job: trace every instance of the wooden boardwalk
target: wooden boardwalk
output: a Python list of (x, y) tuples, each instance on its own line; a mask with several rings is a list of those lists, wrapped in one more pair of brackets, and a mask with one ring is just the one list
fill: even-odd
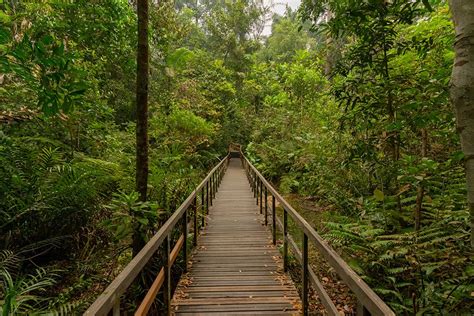
[(263, 224), (263, 218), (256, 203), (248, 181), (239, 159), (230, 159), (229, 167), (222, 181), (207, 220), (208, 225), (200, 236), (198, 246), (193, 256), (189, 273), (183, 277), (179, 284), (172, 302), (172, 312), (178, 315), (300, 315), (301, 302), (295, 287), (291, 280), (283, 273), (281, 257), (277, 249), (273, 246), (270, 231)]

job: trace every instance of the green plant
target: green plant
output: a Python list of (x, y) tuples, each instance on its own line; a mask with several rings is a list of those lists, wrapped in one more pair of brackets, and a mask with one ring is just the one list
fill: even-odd
[(126, 240), (130, 240), (133, 234), (138, 231), (142, 234), (142, 238), (145, 240), (149, 237), (148, 232), (153, 230), (161, 214), (158, 209), (156, 204), (149, 202), (145, 202), (139, 201), (139, 196), (137, 192), (132, 192), (128, 194), (124, 192), (113, 193), (113, 199), (106, 207), (112, 211), (112, 214), (110, 218), (105, 220), (104, 224), (112, 230), (116, 241)]
[(30, 274), (13, 279), (9, 272), (5, 270), (0, 271), (0, 276), (2, 280), (2, 287), (3, 297), (0, 301), (0, 311), (3, 316), (19, 314), (34, 311), (39, 309), (42, 303), (43, 303), (48, 299), (41, 295), (48, 288), (52, 286), (56, 283), (57, 274), (49, 272), (41, 268), (35, 270), (35, 274)]

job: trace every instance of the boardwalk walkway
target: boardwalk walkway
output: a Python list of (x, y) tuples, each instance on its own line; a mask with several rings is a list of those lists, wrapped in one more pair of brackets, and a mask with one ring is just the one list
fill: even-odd
[(180, 282), (174, 296), (172, 310), (177, 315), (201, 314), (206, 315), (265, 315), (298, 315), (301, 304), (300, 299), (293, 283), (282, 271), (282, 261), (278, 251), (272, 244), (270, 231), (263, 224), (263, 218), (260, 214), (248, 181), (239, 159), (233, 158), (230, 162), (208, 217), (208, 225), (201, 235), (197, 248), (193, 256), (190, 271)]

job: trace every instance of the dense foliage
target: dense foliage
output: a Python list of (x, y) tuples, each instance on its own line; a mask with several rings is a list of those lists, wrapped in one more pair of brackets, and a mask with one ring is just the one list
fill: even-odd
[[(432, 13), (412, 1), (412, 8), (391, 6), (378, 11), (375, 4), (351, 1), (352, 7), (335, 6), (334, 18), (327, 23), (316, 23), (313, 28), (329, 38), (321, 50), (299, 52), (290, 62), (258, 64), (255, 69), (260, 85), (269, 89), (261, 92), (264, 103), (261, 119), (255, 118), (256, 126), (247, 149), (259, 167), (277, 182), (281, 191), (312, 197), (323, 210), (326, 222), (317, 225), (332, 245), (341, 250), (352, 267), (400, 314), (467, 313), (473, 307), (468, 303), (472, 287), (473, 267), (469, 259), (469, 214), (466, 202), (465, 173), (447, 87), (453, 62), (453, 29), (446, 4), (436, 5)], [(323, 74), (326, 68), (324, 56), (335, 49), (341, 54), (328, 77)], [(302, 9), (304, 16), (317, 19), (313, 2), (309, 1)]]
[(137, 228), (146, 240), (189, 193), (232, 142), (243, 144), (251, 160), (285, 193), (312, 200), (321, 214), (313, 215), (324, 220), (315, 225), (352, 266), (399, 315), (469, 313), (474, 267), (469, 260), (469, 214), (466, 203), (465, 172), (448, 91), (453, 57), (454, 30), (445, 1), (318, 1), (304, 1), (299, 14), (288, 9), (284, 16), (274, 15), (271, 36), (261, 35), (270, 11), (265, 1), (200, 1), (190, 0), (150, 2), (149, 184), (147, 202), (141, 202), (135, 190), (135, 91), (137, 18), (134, 5), (125, 0), (91, 1), (44, 1), (38, 2), (0, 1), (0, 290), (0, 310), (5, 315), (35, 311), (69, 312), (83, 310), (130, 259), (132, 234)]

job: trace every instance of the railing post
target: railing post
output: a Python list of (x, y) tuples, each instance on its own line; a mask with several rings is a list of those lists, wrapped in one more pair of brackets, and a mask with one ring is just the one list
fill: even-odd
[(218, 183), (218, 174), (215, 174), (215, 178), (214, 176), (215, 180), (214, 182), (215, 184), (214, 197), (215, 197), (218, 191), (218, 186), (219, 188)]
[(165, 273), (164, 292), (164, 300), (166, 311), (166, 315), (170, 316), (171, 312), (171, 275), (170, 254), (170, 235), (168, 234), (165, 239), (166, 260), (164, 269)]
[(359, 316), (371, 316), (371, 313), (365, 307), (361, 301), (359, 301), (357, 302), (356, 315)]
[(256, 176), (256, 197), (255, 195), (256, 199), (256, 205), (259, 205), (259, 183), (260, 179)]
[(216, 174), (215, 171), (212, 175), (213, 180), (212, 184), (213, 182), (213, 190), (212, 188), (213, 195), (213, 199), (215, 198), (217, 190), (216, 179)]
[(267, 214), (268, 210), (268, 190), (266, 186), (265, 187), (265, 226), (269, 225), (268, 224)]
[(201, 217), (202, 215), (201, 223), (201, 227), (204, 227), (205, 225), (205, 192), (204, 185), (201, 190)]
[(308, 263), (308, 239), (307, 235), (303, 232), (303, 248), (302, 250), (303, 254), (302, 263), (303, 267), (302, 271), (303, 291), (302, 299), (303, 311), (303, 315), (308, 315), (309, 306), (309, 302), (308, 297), (309, 299), (309, 295)]
[(210, 184), (209, 182), (210, 196), (210, 206), (214, 205), (213, 204), (213, 174), (211, 174), (211, 177), (209, 178)]
[(206, 183), (206, 214), (208, 214), (209, 208), (209, 179)]
[(263, 197), (263, 182), (264, 181), (260, 180), (260, 193), (259, 191), (260, 197), (260, 214), (263, 214), (263, 205), (262, 201)]
[(188, 210), (187, 208), (184, 212), (183, 217), (183, 225), (182, 232), (184, 237), (183, 244), (183, 251), (184, 269), (184, 273), (187, 273), (188, 269), (187, 270), (188, 258), (187, 244), (188, 228)]
[(193, 212), (194, 218), (193, 217), (194, 223), (194, 234), (193, 245), (196, 246), (197, 246), (198, 233), (198, 218), (197, 213), (198, 215), (197, 200), (197, 194), (194, 198), (192, 208), (193, 208)]
[(256, 197), (256, 181), (253, 169), (251, 172), (252, 185), (254, 196), (255, 199)]
[(253, 177), (252, 172), (249, 166), (248, 167), (248, 171), (247, 169), (248, 174), (249, 182), (250, 183), (252, 192), (254, 192), (253, 181)]
[(272, 195), (272, 230), (273, 244), (276, 245), (276, 204), (275, 197), (276, 196)]
[(288, 270), (288, 233), (287, 229), (288, 223), (288, 218), (287, 212), (285, 208), (283, 208), (283, 246), (284, 272), (287, 272)]
[(112, 315), (115, 316), (120, 316), (120, 297), (115, 300), (115, 303), (113, 307)]

